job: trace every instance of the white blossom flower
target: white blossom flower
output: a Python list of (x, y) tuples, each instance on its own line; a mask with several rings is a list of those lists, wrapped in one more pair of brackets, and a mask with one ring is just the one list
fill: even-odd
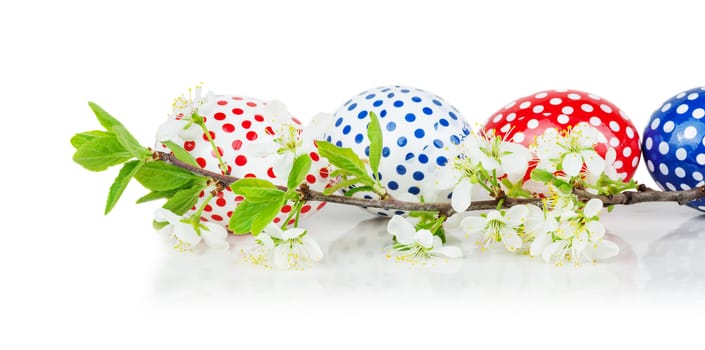
[(452, 246), (444, 246), (440, 237), (433, 235), (428, 229), (422, 229), (417, 231), (414, 225), (401, 216), (395, 215), (388, 223), (387, 229), (389, 234), (395, 236), (397, 242), (391, 247), (394, 256), (397, 260), (415, 263), (430, 258), (458, 258), (462, 257), (462, 252), (458, 247)]
[(506, 249), (513, 252), (522, 247), (523, 241), (518, 232), (521, 225), (523, 225), (530, 210), (525, 205), (518, 205), (506, 210), (492, 210), (481, 216), (471, 216), (462, 220), (461, 227), (469, 238), (476, 240), (476, 244), (484, 248), (488, 248), (496, 243), (501, 241), (504, 245)]
[(201, 96), (202, 92), (201, 85), (195, 87), (195, 95), (191, 96), (192, 91), (190, 88), (188, 99), (183, 95), (175, 99), (172, 105), (172, 113), (169, 119), (159, 127), (155, 137), (158, 141), (172, 141), (177, 142), (194, 140), (200, 136), (202, 132), (200, 126), (196, 125), (193, 120), (193, 115), (204, 116), (209, 115), (216, 106), (216, 98), (212, 91), (208, 91), (205, 96)]
[(499, 137), (495, 136), (492, 131), (488, 134), (484, 135), (472, 135), (463, 140), (463, 149), (466, 155), (474, 162), (481, 164), (483, 168), (491, 174), (495, 172), (497, 177), (501, 177), (507, 175), (511, 181), (515, 181), (524, 176), (528, 167), (528, 164), (532, 157), (530, 151), (524, 146), (520, 144), (511, 142), (507, 142)]
[(598, 136), (599, 132), (593, 127), (586, 123), (579, 123), (564, 135), (560, 135), (555, 129), (551, 128), (546, 130), (543, 135), (539, 136), (532, 148), (539, 160), (537, 166), (538, 168), (554, 172), (559, 169), (563, 171), (567, 176), (572, 177), (577, 176), (581, 171), (583, 163), (589, 172), (596, 173), (601, 173), (605, 167), (605, 160), (594, 150), (594, 146), (598, 141)]
[(228, 250), (229, 246), (227, 239), (228, 234), (223, 226), (210, 222), (200, 222), (197, 228), (186, 219), (178, 215), (167, 209), (159, 208), (155, 211), (154, 218), (155, 221), (169, 223), (158, 232), (166, 235), (170, 239), (175, 241), (174, 249), (181, 252), (192, 251), (203, 241), (210, 249)]
[(291, 228), (283, 231), (277, 224), (270, 223), (264, 230), (255, 237), (258, 246), (252, 252), (245, 255), (246, 259), (250, 262), (268, 267), (272, 266), (279, 269), (302, 269), (309, 266), (314, 262), (320, 261), (323, 257), (322, 250), (316, 241), (308, 235), (306, 230), (302, 228)]

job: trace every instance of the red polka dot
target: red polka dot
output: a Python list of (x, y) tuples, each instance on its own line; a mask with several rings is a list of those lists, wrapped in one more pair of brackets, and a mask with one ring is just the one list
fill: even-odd
[(231, 100), (239, 100), (237, 101), (244, 99), (241, 97), (236, 96), (231, 98), (233, 99)]
[(205, 168), (206, 164), (206, 160), (204, 158), (200, 157), (199, 156), (196, 160), (198, 164), (201, 168)]
[(293, 117), (292, 118), (292, 119), (296, 124), (301, 125), (301, 123), (297, 118)]
[(200, 217), (200, 221), (203, 222), (208, 222), (208, 219), (204, 217)]
[(227, 203), (227, 201), (223, 198), (217, 198), (215, 202), (217, 206), (222, 207), (224, 207)]
[(241, 123), (241, 124), (244, 129), (249, 129), (251, 126), (252, 122), (250, 120), (246, 120)]
[(211, 219), (212, 219), (216, 221), (223, 221), (223, 220), (222, 216), (216, 214), (212, 214), (214, 215), (211, 215)]
[(207, 205), (204, 207), (204, 211), (207, 212), (211, 212), (213, 209), (211, 205)]
[[(221, 157), (224, 155), (223, 149), (220, 147), (216, 147), (216, 148), (218, 152)], [(210, 152), (212, 157), (216, 157), (216, 156), (215, 152), (212, 151)]]
[(274, 172), (273, 167), (269, 167), (267, 171), (267, 175), (271, 178), (276, 178), (276, 176)]
[(316, 152), (311, 152), (309, 155), (312, 160), (315, 161), (319, 161), (320, 157), (319, 156)]
[(244, 166), (247, 162), (247, 157), (243, 155), (238, 155), (235, 159), (235, 164), (239, 166)]
[(316, 177), (314, 175), (310, 174), (309, 173), (306, 177), (306, 181), (311, 184), (315, 183), (316, 181)]
[(226, 213), (227, 217), (232, 217), (233, 211), (229, 211)]
[(318, 210), (322, 209), (327, 203), (328, 202), (322, 202), (315, 208)]
[(195, 146), (195, 142), (193, 141), (186, 141), (183, 146), (186, 151), (190, 151), (194, 150)]
[(245, 174), (244, 178), (256, 178), (256, 175), (252, 173), (247, 173), (249, 174)]
[(250, 107), (256, 107), (257, 105), (256, 103), (249, 101), (251, 102), (247, 102), (246, 105)]
[(246, 138), (251, 141), (253, 141), (257, 139), (258, 137), (257, 133), (255, 131), (251, 131), (246, 134)]
[[(209, 131), (209, 133), (211, 137), (211, 139), (215, 140), (216, 135), (214, 131)], [(202, 137), (204, 140), (205, 141), (209, 141), (208, 137), (205, 132), (202, 136)]]
[(199, 198), (203, 198), (205, 194), (206, 193), (202, 190), (199, 194)]
[(221, 106), (227, 105), (227, 101), (221, 100), (216, 103)]
[(270, 127), (272, 126), (267, 126), (265, 129), (265, 133), (268, 135), (274, 136), (275, 134), (274, 130)]
[(329, 172), (328, 168), (322, 168), (319, 170), (319, 174), (321, 178), (327, 178), (329, 176)]
[[(229, 165), (227, 165), (227, 174), (231, 174), (232, 172), (232, 167)], [(230, 190), (230, 188), (228, 187), (226, 187), (226, 190)]]
[(238, 202), (240, 202), (244, 200), (244, 197), (239, 195), (235, 197), (235, 201)]
[(241, 109), (239, 108), (234, 108), (232, 111), (233, 114), (237, 115), (241, 115), (245, 112)]
[(296, 222), (295, 219), (291, 219), (288, 223), (288, 225), (292, 225)]
[(282, 207), (281, 210), (282, 213), (289, 213), (291, 211), (292, 207), (290, 205), (286, 205)]
[(301, 213), (304, 214), (310, 211), (311, 210), (311, 206), (309, 205), (304, 205), (301, 209)]
[(264, 117), (261, 115), (258, 114), (254, 116), (254, 119), (258, 122), (262, 122), (264, 121)]
[(226, 114), (221, 112), (216, 112), (214, 116), (215, 119), (221, 121), (226, 119)]
[(241, 140), (234, 140), (232, 143), (232, 148), (235, 150), (240, 150), (240, 147), (241, 149), (243, 143), (242, 142)]
[(222, 130), (227, 133), (231, 133), (235, 130), (235, 126), (233, 124), (227, 123), (222, 125)]
[(273, 221), (276, 225), (277, 224), (282, 220), (278, 217), (277, 217), (273, 219)]

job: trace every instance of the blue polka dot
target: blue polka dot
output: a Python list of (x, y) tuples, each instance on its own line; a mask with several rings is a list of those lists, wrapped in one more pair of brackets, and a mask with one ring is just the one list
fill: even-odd
[(425, 133), (423, 129), (419, 128), (420, 129), (416, 129), (414, 132), (415, 137), (421, 139), (419, 138), (423, 138), (425, 135)]
[(424, 107), (423, 109), (423, 113), (427, 115), (431, 115), (433, 112), (433, 110), (429, 107)]
[(435, 147), (440, 149), (443, 148), (444, 144), (441, 140), (437, 139), (436, 138), (433, 142), (433, 143)]
[(453, 112), (449, 112), (449, 115), (451, 119), (456, 120), (458, 119), (457, 115), (454, 113)]
[(377, 177), (380, 181), (382, 180), (382, 176), (381, 172), (378, 172)]
[(329, 136), (326, 138), (327, 142), (331, 142), (332, 140), (332, 136)]
[(463, 132), (465, 136), (469, 135), (471, 132), (469, 128), (463, 128)]
[(385, 109), (386, 110), (382, 110), (380, 113), (380, 117), (383, 118), (387, 115), (387, 110)]
[(460, 140), (458, 136), (454, 135), (453, 134), (450, 138), (450, 142), (455, 145), (458, 145), (460, 142)]
[(382, 156), (386, 158), (387, 157), (389, 157), (390, 153), (390, 148), (385, 146), (384, 148), (383, 146), (382, 152)]
[(368, 94), (365, 98), (369, 100), (370, 99), (374, 98), (376, 95), (377, 94), (371, 93), (373, 94)]
[(408, 192), (414, 195), (416, 195), (420, 193), (420, 189), (418, 187), (414, 186), (410, 187), (409, 186)]
[(409, 153), (406, 154), (405, 159), (406, 160), (408, 161), (409, 160), (414, 158), (414, 153), (409, 152)]
[(383, 101), (381, 100), (376, 100), (373, 104), (374, 107), (378, 107), (382, 105), (383, 103)]
[(381, 216), (387, 217), (390, 215), (384, 212), (378, 211), (377, 214)]
[(387, 187), (392, 190), (397, 190), (399, 187), (398, 183), (394, 181), (390, 181), (389, 183), (388, 181)]
[(440, 126), (441, 125), (445, 127), (448, 127), (449, 125), (449, 124), (448, 120), (447, 120), (443, 118), (439, 119)]
[(390, 88), (385, 88), (380, 91), (382, 92), (386, 92), (392, 89)]
[(412, 101), (417, 103), (422, 101), (423, 100), (419, 97), (418, 96), (414, 96), (413, 98), (412, 96)]
[(423, 164), (424, 164), (428, 163), (429, 159), (427, 155), (425, 154), (420, 154), (418, 157), (418, 161)]
[(415, 114), (411, 113), (407, 113), (409, 114), (406, 114), (405, 119), (408, 122), (413, 122), (417, 119), (416, 118)]
[(350, 133), (351, 129), (351, 125), (346, 125), (343, 129), (342, 131), (344, 135), (346, 135)]
[(402, 136), (400, 137), (399, 137), (397, 141), (397, 145), (400, 147), (404, 147), (407, 143), (407, 141), (406, 137)]
[(406, 168), (402, 165), (398, 165), (396, 169), (396, 171), (399, 175), (403, 175), (406, 174)]
[(394, 102), (394, 107), (400, 108), (401, 107), (404, 105), (403, 101), (399, 100), (398, 100)]
[(368, 195), (364, 195), (364, 197), (362, 198), (368, 199), (372, 199), (372, 196)]
[(352, 104), (348, 106), (347, 110), (350, 111), (351, 111), (357, 107), (357, 103), (352, 103)]
[(341, 141), (337, 141), (335, 144), (337, 145), (335, 146), (342, 147), (342, 142)]
[(390, 93), (386, 96), (391, 99), (392, 98), (396, 95), (394, 93)]
[(342, 123), (343, 122), (343, 118), (341, 117), (337, 119), (335, 123), (335, 127), (339, 127)]
[(404, 211), (398, 210), (394, 212), (396, 215), (404, 215), (405, 213)]
[(424, 179), (424, 173), (419, 171), (417, 171), (413, 173), (413, 178), (418, 181), (420, 181)]
[(436, 160), (437, 165), (441, 166), (445, 166), (448, 162), (447, 158), (443, 156), (439, 156)]
[(439, 100), (435, 99), (433, 99), (432, 102), (437, 106), (442, 106), (442, 104)]
[(368, 115), (368, 111), (364, 110), (360, 112), (359, 112), (357, 117), (359, 118), (357, 119), (363, 119)]
[(386, 127), (387, 130), (390, 131), (394, 131), (396, 128), (396, 123), (394, 122), (389, 122)]
[(354, 139), (355, 143), (360, 144), (364, 139), (364, 135), (363, 135), (360, 133), (356, 135)]
[(407, 89), (401, 89), (400, 92), (404, 93), (408, 93), (411, 91)]

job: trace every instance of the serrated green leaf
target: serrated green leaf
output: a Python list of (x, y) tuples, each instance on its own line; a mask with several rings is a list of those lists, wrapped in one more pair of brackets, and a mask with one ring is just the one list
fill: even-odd
[(135, 176), (135, 179), (146, 188), (153, 191), (165, 191), (178, 188), (188, 187), (195, 182), (202, 181), (204, 179), (185, 170), (161, 161), (152, 161), (146, 163)]
[(134, 175), (145, 163), (145, 161), (134, 160), (126, 163), (122, 167), (110, 188), (104, 214), (106, 215), (113, 209), (116, 204)]
[(112, 136), (97, 137), (87, 141), (80, 146), (74, 154), (73, 159), (78, 164), (91, 171), (101, 171), (105, 170), (111, 166), (121, 164), (133, 158), (133, 155), (124, 148), (118, 141), (116, 137)]
[(318, 147), (319, 154), (329, 160), (331, 164), (338, 168), (346, 171), (351, 175), (361, 178), (365, 177), (370, 178), (367, 171), (364, 163), (352, 149), (346, 148), (338, 147), (328, 142), (318, 140), (316, 143)]
[(183, 162), (193, 166), (199, 166), (197, 162), (193, 156), (181, 146), (171, 141), (163, 141), (162, 143), (172, 152), (176, 158)]
[(185, 213), (197, 203), (198, 197), (201, 191), (205, 188), (205, 184), (200, 184), (193, 187), (181, 190), (175, 193), (162, 207), (173, 212), (177, 215), (182, 215)]
[(289, 190), (294, 190), (297, 186), (303, 182), (305, 177), (309, 171), (312, 163), (310, 156), (306, 153), (295, 158), (292, 168), (289, 174), (287, 185)]
[(125, 128), (123, 124), (113, 117), (101, 107), (93, 102), (88, 102), (89, 106), (102, 126), (116, 135), (117, 139), (122, 146), (136, 158), (141, 159), (147, 157), (150, 153), (145, 147), (141, 146), (134, 136)]
[(77, 149), (87, 142), (95, 138), (114, 136), (114, 134), (105, 131), (99, 130), (92, 130), (94, 131), (89, 131), (75, 134), (71, 139), (71, 143), (73, 147)]
[(284, 203), (283, 191), (279, 199), (273, 198), (269, 201), (257, 202), (253, 202), (247, 199), (239, 204), (230, 218), (229, 227), (235, 234), (244, 234), (251, 233), (255, 235), (259, 234), (277, 215)]
[(380, 160), (382, 155), (383, 141), (383, 136), (378, 117), (376, 115), (374, 112), (370, 111), (369, 114), (370, 118), (370, 122), (368, 126), (367, 132), (368, 138), (370, 142), (369, 157), (370, 167), (373, 173), (373, 176), (377, 179), (379, 168)]
[(551, 172), (541, 169), (536, 168), (532, 170), (530, 177), (534, 180), (540, 182), (547, 182), (552, 181), (554, 178), (553, 172), (552, 174)]
[(239, 194), (243, 189), (254, 188), (268, 188), (273, 189), (277, 187), (269, 181), (261, 179), (253, 178), (245, 178), (237, 181), (230, 185), (232, 191)]
[(166, 191), (152, 191), (146, 195), (140, 198), (136, 201), (136, 204), (140, 204), (160, 199), (173, 197), (172, 196), (182, 189), (179, 188)]

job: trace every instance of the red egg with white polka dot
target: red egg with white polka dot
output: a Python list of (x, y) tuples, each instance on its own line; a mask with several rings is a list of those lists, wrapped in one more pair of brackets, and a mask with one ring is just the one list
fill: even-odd
[(551, 90), (541, 92), (515, 100), (492, 115), (487, 121), (482, 129), (486, 132), (490, 130), (495, 130), (496, 134), (509, 141), (519, 143), (528, 147), (534, 142), (535, 138), (543, 134), (546, 129), (553, 128), (559, 131), (566, 130), (582, 122), (588, 123), (598, 130), (599, 143), (595, 145), (595, 150), (604, 158), (609, 147), (614, 148), (617, 155), (614, 165), (619, 176), (626, 182), (634, 175), (640, 160), (639, 136), (631, 120), (618, 108), (610, 102), (596, 95), (576, 90)]
[[(286, 186), (288, 174), (280, 174), (275, 172), (277, 157), (265, 157), (261, 154), (256, 154), (259, 148), (266, 148), (268, 143), (274, 144), (285, 123), (293, 126), (296, 133), (301, 133), (302, 127), (299, 121), (292, 117), (272, 116), (273, 110), (267, 108), (268, 102), (243, 96), (215, 95), (216, 104), (204, 114), (205, 123), (222, 158), (227, 165), (231, 175), (240, 178), (260, 178), (268, 180), (277, 185)], [(226, 188), (207, 204), (202, 214), (202, 219), (227, 226), (231, 215), (236, 207), (244, 198), (233, 193), (230, 188)], [(218, 158), (204, 133), (194, 140), (180, 142), (181, 146), (193, 156), (201, 168), (220, 173)], [(304, 181), (313, 189), (321, 191), (335, 180), (329, 177), (330, 166), (326, 159), (319, 157), (312, 140), (309, 154), (312, 160), (312, 166)], [(321, 209), (325, 202), (308, 202), (302, 207), (300, 219)], [(289, 215), (293, 206), (286, 204), (274, 219), (274, 223), (280, 224), (289, 219), (292, 225), (294, 221)], [(206, 197), (202, 191), (199, 201), (189, 212), (194, 211)], [(170, 152), (164, 145), (157, 143), (156, 150)]]

